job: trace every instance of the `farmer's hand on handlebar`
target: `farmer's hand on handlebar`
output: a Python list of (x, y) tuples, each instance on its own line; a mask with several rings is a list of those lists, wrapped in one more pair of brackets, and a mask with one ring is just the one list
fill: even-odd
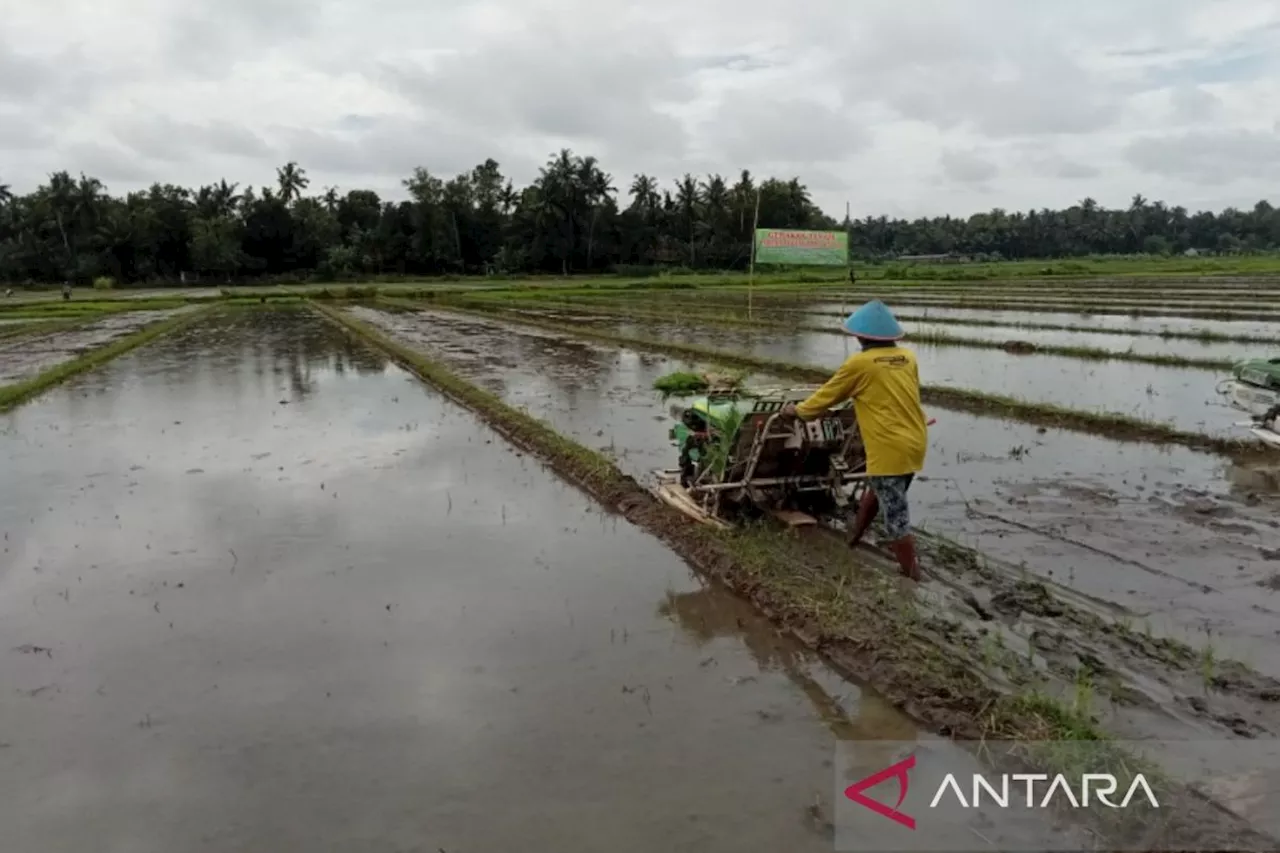
[(779, 413), (783, 418), (788, 418), (793, 419), (797, 417), (797, 408), (795, 402), (787, 402), (782, 408)]

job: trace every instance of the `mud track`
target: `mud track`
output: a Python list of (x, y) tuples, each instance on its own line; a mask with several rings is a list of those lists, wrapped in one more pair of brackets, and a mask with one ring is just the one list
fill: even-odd
[[(699, 571), (746, 598), (779, 627), (819, 653), (844, 676), (871, 684), (895, 705), (940, 733), (966, 739), (1006, 738), (1022, 741), (1107, 738), (1092, 720), (1037, 690), (1023, 689), (1018, 678), (1032, 680), (1041, 645), (1059, 661), (1089, 647), (1069, 636), (1073, 623), (1098, 634), (1099, 645), (1118, 633), (1099, 616), (1064, 604), (1046, 585), (1023, 581), (990, 566), (975, 553), (935, 539), (924, 550), (924, 568), (940, 580), (938, 601), (918, 605), (912, 589), (878, 560), (851, 553), (838, 538), (826, 532), (792, 537), (765, 526), (721, 533), (696, 524), (653, 498), (639, 483), (605, 459), (453, 373), (450, 369), (340, 309), (315, 305), (324, 315), (388, 353), (443, 393), (476, 412), (508, 440), (545, 460), (556, 472), (632, 522), (658, 536)], [(1224, 849), (1271, 845), (1236, 816), (1189, 789), (1182, 787), (1161, 831), (1185, 850), (1187, 838), (1195, 838), (1199, 849)], [(1042, 633), (1054, 642), (1039, 643), (1035, 632), (1025, 654), (1006, 646), (989, 658), (1005, 676), (1004, 685), (976, 660), (975, 652), (1003, 619), (1057, 626)], [(1195, 653), (1170, 641), (1148, 641), (1123, 634), (1116, 645), (1133, 647), (1137, 655), (1182, 671), (1194, 669)], [(946, 615), (947, 586), (982, 578), (990, 591), (985, 601), (968, 593), (977, 620), (991, 624), (987, 631)], [(1242, 696), (1250, 689), (1273, 690), (1280, 700), (1280, 684), (1233, 665), (1220, 686)], [(1026, 755), (1009, 758), (1026, 766)], [(1266, 704), (1267, 696), (1247, 697)]]

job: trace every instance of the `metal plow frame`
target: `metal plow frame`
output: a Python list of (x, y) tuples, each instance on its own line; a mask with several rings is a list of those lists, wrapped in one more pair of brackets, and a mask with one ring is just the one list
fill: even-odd
[(1280, 449), (1280, 433), (1260, 425), (1256, 422), (1252, 421), (1244, 421), (1240, 422), (1236, 422), (1234, 426), (1247, 428), (1254, 436), (1270, 446)]
[[(689, 487), (681, 486), (679, 469), (661, 469), (654, 472), (653, 494), (661, 500), (696, 521), (723, 529), (732, 526), (718, 517), (722, 494), (737, 491), (739, 495), (748, 494), (752, 488), (788, 486), (790, 491), (835, 491), (843, 499), (843, 488), (865, 481), (867, 476), (864, 470), (778, 477), (753, 478), (767, 441), (802, 438), (805, 427), (790, 421), (787, 430), (780, 432), (772, 431), (781, 414), (775, 410), (767, 419), (764, 425), (753, 438), (742, 477), (735, 481), (714, 483), (696, 483)], [(803, 513), (789, 510), (774, 510), (773, 514), (790, 526), (806, 526), (816, 524), (817, 520)], [(807, 396), (811, 389), (796, 390), (788, 389), (781, 392), (771, 392), (770, 396), (779, 394), (788, 398), (794, 395)], [(838, 458), (844, 459), (858, 434), (850, 432)], [(856, 493), (850, 496), (856, 501), (858, 497)]]
[(1262, 423), (1264, 411), (1280, 402), (1280, 392), (1255, 387), (1235, 379), (1228, 379), (1218, 385), (1217, 392), (1226, 397), (1230, 407), (1254, 416), (1254, 420), (1236, 422), (1234, 426), (1247, 429), (1252, 435), (1271, 447), (1280, 449), (1280, 433)]

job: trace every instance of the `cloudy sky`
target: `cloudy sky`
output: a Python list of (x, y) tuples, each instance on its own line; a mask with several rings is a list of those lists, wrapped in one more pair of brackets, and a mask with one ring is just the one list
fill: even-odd
[(521, 0), (0, 0), (0, 181), (25, 192), (56, 168), (96, 175), (116, 193), (158, 181), (270, 183), (277, 164), (296, 159), (312, 177), (312, 189), (366, 187), (399, 196), (399, 181), (418, 165), (449, 176), (492, 156), (520, 182), (561, 146), (597, 156), (623, 189), (637, 170), (671, 179), (686, 171), (800, 176), (829, 213), (919, 215), (1065, 205), (1086, 196), (1117, 206), (1136, 192), (1193, 208), (1249, 205), (1266, 194), (1280, 204), (1280, 0)]

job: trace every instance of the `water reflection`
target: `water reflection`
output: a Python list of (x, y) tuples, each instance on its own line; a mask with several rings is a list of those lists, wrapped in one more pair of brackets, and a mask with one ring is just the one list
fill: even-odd
[(684, 593), (668, 592), (657, 611), (677, 623), (698, 646), (705, 646), (720, 638), (735, 638), (747, 648), (762, 670), (781, 672), (804, 693), (835, 737), (842, 740), (915, 741), (919, 730), (903, 713), (865, 686), (858, 686), (856, 707), (853, 713), (846, 711), (839, 700), (812, 675), (811, 668), (820, 664), (815, 655), (794, 641), (781, 635), (743, 601), (714, 586), (705, 586), (700, 589)]

